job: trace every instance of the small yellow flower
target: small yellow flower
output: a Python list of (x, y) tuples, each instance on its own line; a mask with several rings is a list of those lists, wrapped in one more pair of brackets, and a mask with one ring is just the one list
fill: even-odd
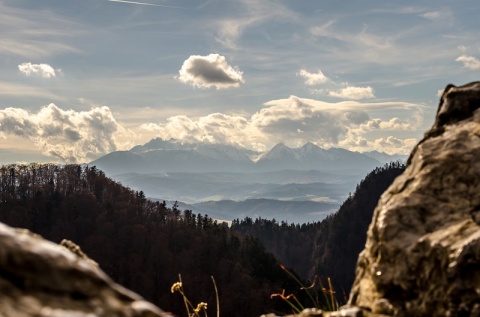
[(175, 291), (179, 291), (182, 287), (182, 283), (181, 282), (177, 282), (173, 284), (171, 288), (171, 292), (174, 293)]

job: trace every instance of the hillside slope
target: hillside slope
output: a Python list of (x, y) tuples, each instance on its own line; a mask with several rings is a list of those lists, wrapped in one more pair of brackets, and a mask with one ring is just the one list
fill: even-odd
[[(195, 215), (189, 210), (182, 212), (175, 206), (168, 209), (164, 203), (147, 201), (142, 191), (133, 191), (111, 180), (95, 167), (84, 167), (77, 165), (60, 166), (45, 164), (13, 165), (0, 167), (0, 221), (16, 227), (26, 228), (54, 242), (68, 239), (78, 243), (90, 257), (99, 263), (101, 268), (117, 282), (138, 293), (159, 306), (181, 316), (185, 311), (180, 295), (170, 293), (170, 286), (178, 280), (178, 274), (182, 275), (185, 290), (194, 303), (207, 302), (210, 307), (215, 307), (215, 294), (210, 276), (214, 276), (218, 286), (223, 316), (258, 316), (264, 313), (285, 308), (283, 302), (270, 300), (270, 294), (279, 292), (293, 283), (278, 266), (277, 261), (271, 253), (266, 252), (263, 246), (257, 239), (240, 235), (230, 230), (226, 225), (217, 223), (207, 216)], [(237, 311), (239, 304), (243, 306), (241, 312)]]
[(324, 221), (300, 225), (260, 218), (254, 219), (235, 220), (232, 225), (232, 229), (258, 238), (265, 246), (268, 251), (273, 253), (282, 263), (291, 268), (303, 278), (312, 280), (315, 274), (324, 278), (331, 277), (336, 287), (348, 293), (353, 282), (355, 266), (359, 254), (365, 245), (367, 229), (371, 221), (374, 209), (381, 195), (399, 174), (404, 171), (405, 167), (402, 163), (389, 163), (381, 168), (377, 168), (367, 175), (358, 185), (353, 195), (349, 196), (336, 213), (329, 216)]
[(316, 233), (312, 256), (313, 264), (313, 272), (318, 275), (332, 278), (338, 288), (342, 288), (348, 293), (355, 278), (355, 268), (359, 253), (364, 249), (367, 231), (372, 220), (373, 212), (381, 195), (405, 169), (405, 165), (398, 163), (391, 163), (383, 168), (378, 168), (368, 174), (365, 178), (357, 187), (356, 192), (344, 202), (337, 213), (327, 218), (319, 227)]

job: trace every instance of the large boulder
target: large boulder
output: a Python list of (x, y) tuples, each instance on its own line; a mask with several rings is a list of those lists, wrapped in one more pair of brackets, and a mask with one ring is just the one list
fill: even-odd
[(131, 317), (136, 316), (141, 317), (170, 316), (144, 300), (138, 295), (116, 284), (99, 269), (95, 262), (89, 260), (81, 250), (70, 241), (64, 241), (62, 246), (45, 240), (27, 230), (12, 228), (0, 223), (0, 316), (10, 317), (61, 317), (65, 316), (82, 317), (104, 316)]
[(480, 81), (459, 87), (448, 85), (443, 94), (434, 125), (412, 152), (406, 170), (382, 196), (376, 208), (369, 230), (365, 249), (360, 255), (356, 271), (356, 277), (348, 304), (362, 308), (367, 312), (391, 316), (480, 316), (480, 85)]

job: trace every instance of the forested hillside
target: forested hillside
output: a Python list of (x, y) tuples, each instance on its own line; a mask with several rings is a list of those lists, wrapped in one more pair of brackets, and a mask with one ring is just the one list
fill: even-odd
[[(330, 277), (338, 290), (343, 289), (347, 295), (353, 282), (355, 266), (359, 254), (364, 247), (366, 239), (366, 232), (371, 221), (374, 209), (382, 193), (386, 190), (396, 177), (404, 171), (405, 165), (399, 162), (394, 162), (372, 171), (358, 184), (355, 192), (342, 204), (339, 211), (320, 222), (299, 225), (259, 218), (254, 220), (250, 218), (233, 221), (232, 228), (239, 232), (256, 237), (263, 243), (268, 251), (273, 253), (280, 261), (298, 273), (302, 278), (311, 280), (316, 275), (326, 278)], [(343, 292), (338, 292), (339, 299), (343, 299)]]
[(268, 251), (273, 253), (286, 267), (291, 268), (306, 280), (310, 278), (313, 266), (311, 256), (313, 252), (316, 233), (321, 223), (319, 222), (304, 224), (290, 224), (282, 221), (280, 223), (275, 220), (261, 218), (253, 219), (248, 217), (242, 220), (237, 219), (232, 222), (232, 229), (243, 234), (258, 238), (263, 244)]
[(373, 212), (381, 195), (392, 183), (396, 177), (403, 173), (405, 167), (404, 163), (395, 162), (374, 170), (365, 177), (357, 187), (355, 193), (343, 203), (338, 212), (323, 221), (316, 232), (313, 252), (311, 258), (313, 262), (313, 272), (321, 276), (329, 276), (335, 283), (338, 289), (342, 288), (348, 293), (353, 283), (355, 276), (355, 269), (359, 253), (365, 248), (366, 235), (373, 216)]
[(170, 286), (178, 280), (178, 274), (182, 275), (185, 290), (193, 302), (207, 301), (211, 310), (215, 308), (215, 294), (210, 275), (215, 277), (219, 290), (222, 316), (258, 316), (264, 313), (286, 308), (280, 300), (272, 300), (269, 295), (281, 292), (282, 288), (292, 289), (296, 287), (288, 276), (279, 267), (273, 255), (266, 252), (262, 244), (255, 238), (243, 236), (229, 229), (226, 225), (217, 223), (207, 216), (195, 215), (188, 211), (182, 212), (175, 207), (169, 208), (163, 203), (147, 201), (142, 192), (136, 192), (124, 187), (108, 178), (96, 168), (73, 165), (62, 166), (33, 164), (4, 166), (0, 168), (0, 221), (13, 226), (27, 228), (57, 243), (66, 238), (78, 243), (87, 254), (99, 263), (101, 268), (119, 283), (135, 291), (164, 309), (169, 310), (180, 316), (186, 313), (179, 295), (170, 293)]
[[(391, 163), (368, 174), (337, 212), (323, 221), (299, 225), (259, 218), (253, 219), (234, 220), (231, 227), (217, 222), (205, 215), (195, 215), (190, 210), (180, 211), (176, 205), (169, 208), (166, 204), (147, 200), (143, 192), (133, 191), (106, 177), (103, 172), (95, 168), (76, 165), (59, 166), (46, 164), (12, 165), (0, 167), (0, 221), (13, 226), (27, 228), (55, 242), (68, 238), (80, 245), (114, 280), (144, 296), (161, 307), (181, 315), (184, 311), (180, 298), (170, 293), (170, 286), (182, 275), (186, 292), (192, 295), (192, 301), (208, 301), (211, 308), (215, 307), (213, 287), (209, 276), (214, 276), (219, 287), (223, 316), (252, 316), (285, 308), (279, 300), (271, 300), (270, 295), (285, 289), (292, 291), (300, 289), (279, 267), (276, 258), (305, 280), (312, 280), (315, 274), (324, 278), (331, 277), (335, 288), (348, 293), (353, 282), (357, 258), (365, 243), (367, 229), (379, 197), (406, 166), (400, 163)], [(338, 291), (337, 295), (341, 301), (343, 292)], [(242, 311), (235, 310), (241, 305)]]

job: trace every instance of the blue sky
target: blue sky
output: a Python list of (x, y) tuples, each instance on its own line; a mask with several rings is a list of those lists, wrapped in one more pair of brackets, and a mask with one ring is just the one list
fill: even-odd
[(40, 161), (88, 162), (112, 151), (128, 149), (156, 137), (181, 139), (186, 142), (206, 142), (231, 144), (264, 151), (280, 141), (294, 148), (310, 141), (322, 147), (341, 147), (357, 151), (381, 150), (390, 153), (408, 153), (432, 123), (441, 90), (449, 83), (460, 85), (478, 79), (480, 71), (480, 2), (475, 0), (454, 2), (434, 0), (422, 1), (239, 0), (235, 1), (215, 0), (176, 1), (160, 0), (133, 1), (91, 0), (0, 0), (0, 163)]

